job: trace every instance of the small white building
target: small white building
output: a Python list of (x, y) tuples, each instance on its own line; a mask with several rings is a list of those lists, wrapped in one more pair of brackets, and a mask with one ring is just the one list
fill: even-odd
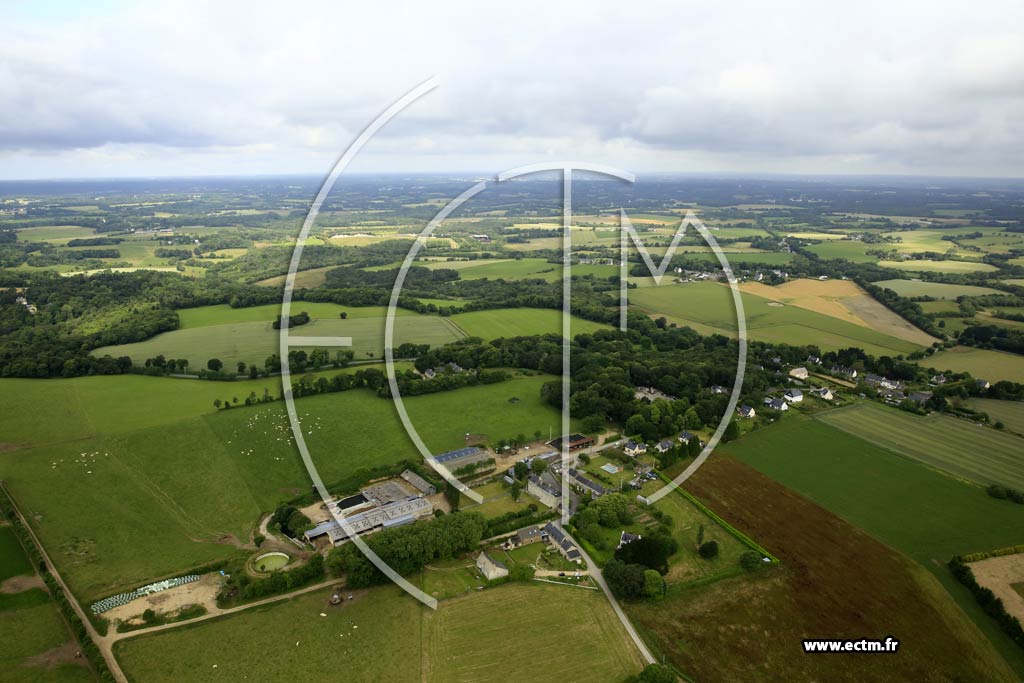
[(628, 455), (634, 457), (641, 455), (647, 452), (647, 444), (633, 440), (629, 440), (624, 448), (624, 452)]
[(509, 573), (507, 567), (499, 561), (492, 558), (485, 552), (481, 552), (476, 561), (476, 566), (487, 580), (490, 581), (506, 577)]
[(790, 388), (785, 391), (783, 397), (785, 401), (792, 404), (802, 402), (803, 398), (803, 394), (801, 390), (796, 388)]
[(742, 405), (738, 410), (739, 415), (743, 418), (748, 419), (754, 418), (756, 415), (756, 411), (752, 406), (746, 405)]

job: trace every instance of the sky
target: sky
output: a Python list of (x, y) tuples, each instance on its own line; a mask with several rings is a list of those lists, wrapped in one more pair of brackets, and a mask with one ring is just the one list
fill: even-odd
[(682, 2), (279, 2), (0, 2), (5, 26), (0, 48), (0, 175), (1, 179), (325, 173), (365, 125), (406, 91), (433, 76), (441, 85), (390, 123), (350, 167), (353, 172), (487, 172), (543, 161), (581, 160), (642, 172), (707, 173), (891, 174), (1024, 177), (1024, 2)]

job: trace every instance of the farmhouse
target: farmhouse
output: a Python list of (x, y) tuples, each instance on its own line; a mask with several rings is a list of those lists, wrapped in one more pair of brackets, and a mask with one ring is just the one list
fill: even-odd
[(621, 533), (619, 542), (616, 548), (617, 549), (621, 548), (626, 545), (632, 542), (637, 540), (641, 540), (642, 536), (635, 534), (630, 533), (623, 530)]
[[(415, 497), (401, 501), (397, 501), (346, 517), (345, 520), (358, 535), (412, 523), (418, 519), (431, 515), (433, 507), (429, 500), (421, 497)], [(348, 541), (348, 535), (336, 520), (330, 519), (305, 532), (304, 537), (310, 542), (326, 534), (333, 545), (338, 545)]]
[(418, 490), (424, 495), (432, 495), (436, 493), (436, 488), (419, 475), (407, 469), (401, 473), (400, 477)]
[(590, 493), (595, 498), (603, 495), (608, 492), (602, 485), (584, 476), (575, 469), (570, 468), (567, 473), (570, 479), (574, 483), (585, 491)]
[(532, 526), (517, 530), (516, 534), (512, 540), (516, 546), (523, 546), (544, 540), (545, 535), (539, 526), (534, 525)]
[(838, 365), (834, 365), (831, 369), (832, 373), (846, 377), (850, 379), (856, 378), (858, 374), (857, 370), (853, 368)]
[(571, 541), (567, 538), (562, 529), (556, 526), (552, 522), (548, 522), (543, 529), (549, 542), (568, 560), (579, 563), (582, 559), (581, 553)]
[(914, 391), (909, 394), (908, 399), (919, 405), (925, 403), (932, 398), (934, 392), (926, 391)]
[(471, 234), (470, 237), (475, 240), (481, 242), (487, 243), (491, 242), (491, 237), (486, 234)]
[(479, 448), (475, 447), (466, 447), (434, 456), (435, 461), (450, 469), (457, 469), (480, 462), (487, 459), (487, 453)]
[(991, 387), (990, 382), (984, 379), (976, 379), (975, 382), (976, 386), (979, 390), (986, 391)]
[(804, 367), (797, 367), (789, 370), (789, 376), (798, 379), (807, 379), (809, 375), (808, 370)]
[(783, 397), (786, 402), (791, 403), (795, 403), (802, 402), (803, 398), (803, 394), (801, 390), (794, 388), (790, 388), (785, 391)]
[(675, 446), (671, 440), (662, 440), (655, 446), (655, 450), (660, 454), (663, 454), (671, 450)]
[(643, 454), (647, 452), (647, 444), (633, 440), (629, 440), (625, 446), (624, 451), (627, 455), (634, 457)]
[(828, 401), (834, 400), (834, 394), (830, 389), (826, 387), (820, 388), (813, 391), (819, 398)]
[(787, 402), (781, 399), (777, 398), (769, 398), (764, 399), (764, 405), (774, 410), (783, 411), (788, 410), (788, 406)]
[(874, 374), (866, 374), (863, 380), (870, 385), (887, 389), (894, 390), (902, 389), (902, 384), (899, 380), (894, 380)]
[(563, 447), (563, 440), (567, 441), (567, 450), (571, 452), (587, 448), (593, 446), (593, 439), (577, 433), (573, 433), (565, 437), (558, 437), (547, 443), (551, 447), (561, 451)]
[(557, 508), (561, 501), (561, 490), (545, 481), (535, 474), (530, 474), (527, 481), (527, 493), (532, 496), (538, 499), (541, 503), (550, 508)]
[(756, 413), (755, 409), (751, 406), (744, 404), (738, 410), (740, 417), (749, 419), (755, 417)]
[(678, 440), (685, 445), (689, 445), (692, 440), (696, 439), (699, 441), (698, 437), (694, 434), (687, 431), (683, 431), (678, 435)]
[(436, 376), (436, 370), (433, 368), (429, 368), (424, 371), (423, 375), (427, 379), (434, 379)]
[(948, 381), (944, 374), (939, 374), (932, 377), (930, 381), (931, 384), (936, 386), (944, 384)]
[(476, 566), (487, 580), (491, 581), (508, 576), (509, 572), (506, 566), (499, 561), (492, 558), (485, 552), (481, 552), (476, 561)]
[(820, 357), (815, 355), (809, 355), (806, 361), (808, 365), (820, 365), (821, 361)]
[(655, 400), (660, 399), (671, 401), (677, 400), (676, 397), (667, 394), (653, 387), (638, 387), (634, 395), (634, 400), (643, 400), (649, 403), (653, 403)]

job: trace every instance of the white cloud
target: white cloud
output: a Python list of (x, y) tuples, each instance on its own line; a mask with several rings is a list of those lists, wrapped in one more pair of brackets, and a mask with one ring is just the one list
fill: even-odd
[(831, 7), (792, 3), (729, 3), (727, 8), (669, 3), (517, 3), (513, 6), (454, 3), (241, 3), (202, 2), (110, 7), (96, 16), (21, 16), (10, 23), (0, 50), (0, 177), (232, 173), (323, 172), (367, 121), (404, 91), (432, 74), (443, 86), (403, 114), (359, 159), (358, 170), (491, 170), (553, 156), (585, 158), (640, 170), (679, 171), (909, 172), (1019, 176), (1024, 140), (1018, 124), (1024, 111), (1024, 6), (1017, 2), (939, 3), (872, 3)]

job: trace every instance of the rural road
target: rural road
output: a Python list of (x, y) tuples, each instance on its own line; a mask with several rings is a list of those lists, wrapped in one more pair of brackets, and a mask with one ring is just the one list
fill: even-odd
[(639, 650), (643, 658), (647, 664), (655, 664), (656, 660), (623, 611), (607, 585), (599, 568), (575, 539), (563, 528), (562, 530), (565, 535), (578, 549), (584, 561), (590, 569), (589, 574), (600, 587), (611, 605), (613, 610)]

